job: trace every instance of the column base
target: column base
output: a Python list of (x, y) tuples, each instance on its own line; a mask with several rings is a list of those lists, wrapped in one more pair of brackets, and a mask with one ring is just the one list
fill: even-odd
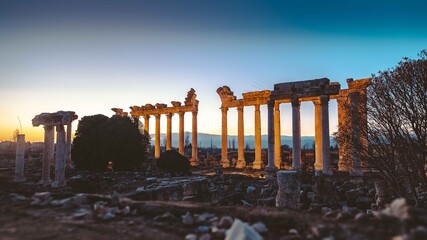
[(252, 169), (258, 170), (262, 169), (263, 165), (261, 160), (257, 161), (254, 161)]
[(50, 179), (44, 180), (43, 179), (39, 181), (38, 184), (45, 186), (51, 185), (52, 183), (52, 181)]
[(62, 187), (66, 186), (66, 181), (60, 181), (62, 182), (54, 181), (51, 185), (51, 187)]
[(24, 176), (20, 176), (16, 175), (14, 177), (14, 182), (22, 182), (26, 181), (26, 178)]
[(315, 176), (322, 176), (323, 174), (322, 170), (315, 170)]
[(236, 167), (236, 168), (240, 169), (238, 168), (245, 168), (246, 167), (246, 163), (245, 160), (237, 160)]
[(230, 166), (230, 161), (227, 159), (222, 159), (220, 162), (220, 163), (222, 166), (222, 168), (229, 168)]
[(275, 165), (279, 170), (282, 162), (282, 160), (281, 159), (275, 159)]
[(198, 159), (193, 159), (193, 157), (190, 161), (190, 166), (193, 167), (199, 166), (199, 162)]

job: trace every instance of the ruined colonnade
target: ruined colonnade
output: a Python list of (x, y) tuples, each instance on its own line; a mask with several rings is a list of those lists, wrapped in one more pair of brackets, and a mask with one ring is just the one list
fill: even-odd
[[(48, 185), (51, 184), (55, 187), (66, 186), (65, 177), (65, 170), (66, 164), (71, 164), (71, 123), (79, 117), (73, 111), (59, 111), (55, 113), (42, 113), (34, 117), (32, 121), (33, 126), (38, 126), (43, 125), (44, 129), (44, 144), (43, 153), (42, 174), (42, 178), (38, 184)], [(54, 161), (55, 163), (55, 179), (53, 183), (50, 178), (50, 163)], [(56, 140), (56, 146), (54, 140), (55, 128), (57, 133)], [(65, 132), (64, 124), (67, 126), (67, 131)]]
[[(275, 171), (280, 168), (281, 160), (280, 103), (291, 103), (292, 109), (292, 127), (293, 157), (292, 168), (298, 171), (301, 167), (301, 128), (300, 103), (304, 101), (310, 101), (314, 103), (315, 121), (315, 150), (316, 154), (315, 169), (317, 174), (322, 173), (328, 175), (332, 174), (329, 147), (329, 99), (337, 99), (338, 105), (339, 130), (343, 128), (345, 118), (349, 118), (353, 121), (361, 121), (361, 123), (352, 125), (367, 126), (366, 109), (366, 89), (370, 82), (370, 78), (357, 80), (346, 80), (350, 89), (340, 90), (340, 83), (332, 82), (326, 78), (312, 80), (275, 84), (273, 92), (268, 90), (243, 93), (243, 99), (237, 99), (228, 86), (219, 87), (217, 91), (221, 99), (222, 121), (222, 154), (221, 163), (223, 167), (229, 167), (227, 147), (227, 112), (229, 108), (236, 107), (238, 111), (238, 160), (235, 168), (245, 168), (244, 156), (243, 129), (243, 106), (255, 106), (255, 159), (253, 169), (262, 169), (261, 151), (260, 105), (267, 104), (268, 110), (268, 160), (267, 171)], [(339, 145), (339, 171), (349, 171), (353, 174), (361, 174), (360, 151), (353, 149), (351, 152), (349, 147)], [(361, 142), (360, 130), (355, 127), (351, 129), (351, 142), (360, 142), (359, 146), (367, 148), (366, 142)], [(360, 106), (365, 106), (364, 110), (360, 111)], [(351, 111), (344, 103), (353, 108)], [(363, 116), (355, 116), (359, 113)]]
[[(148, 134), (150, 129), (149, 122), (150, 116), (155, 116), (155, 120), (156, 124), (155, 129), (155, 149), (154, 158), (160, 158), (160, 125), (161, 115), (166, 115), (167, 119), (166, 136), (166, 150), (172, 150), (172, 117), (175, 113), (179, 115), (179, 143), (178, 150), (180, 154), (184, 154), (184, 115), (187, 111), (192, 113), (192, 157), (190, 161), (191, 166), (198, 166), (198, 162), (197, 127), (198, 101), (196, 98), (195, 90), (191, 88), (191, 89), (188, 93), (183, 105), (177, 101), (171, 101), (172, 106), (169, 107), (165, 104), (158, 103), (154, 105), (148, 104), (141, 106), (134, 106), (130, 107), (131, 110), (130, 115), (138, 120), (141, 115), (144, 119), (144, 129)], [(127, 113), (118, 108), (112, 108), (116, 115), (127, 116)]]

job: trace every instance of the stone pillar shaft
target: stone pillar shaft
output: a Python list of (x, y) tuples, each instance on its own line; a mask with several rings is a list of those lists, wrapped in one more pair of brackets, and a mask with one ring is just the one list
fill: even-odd
[(363, 175), (361, 167), (361, 162), (360, 155), (361, 149), (361, 144), (360, 137), (361, 139), (360, 126), (360, 118), (358, 115), (359, 107), (359, 103), (360, 97), (358, 92), (349, 92), (350, 106), (350, 112), (351, 130), (352, 132), (350, 140), (351, 151), (350, 153), (352, 162), (352, 166), (349, 173), (353, 176), (359, 176)]
[(144, 118), (144, 130), (148, 135), (149, 133), (149, 123), (150, 115), (145, 115)]
[(23, 134), (18, 134), (17, 136), (16, 149), (15, 168), (15, 172), (14, 181), (17, 182), (22, 182), (26, 180), (25, 175), (25, 168), (24, 170), (25, 162), (25, 135)]
[(168, 113), (167, 115), (166, 113), (167, 119), (167, 131), (166, 146), (166, 150), (171, 150), (172, 148), (172, 117), (173, 114), (172, 113)]
[(198, 112), (197, 111), (193, 111), (192, 114), (192, 157), (190, 163), (191, 166), (197, 166), (199, 165), (198, 158), (198, 145), (197, 132), (198, 134), (197, 125), (197, 116)]
[(325, 95), (320, 96), (321, 106), (321, 113), (322, 145), (322, 165), (323, 163), (322, 173), (325, 175), (332, 175), (331, 163), (330, 156), (330, 150), (329, 129), (329, 110), (328, 112), (329, 106), (328, 107), (329, 100), (329, 96)]
[(50, 171), (50, 162), (53, 161), (54, 155), (54, 126), (44, 126), (44, 143), (43, 152), (42, 173), (42, 178), (39, 183), (40, 184), (46, 185), (51, 184)]
[(253, 166), (254, 169), (261, 169), (262, 167), (261, 151), (262, 147), (261, 138), (261, 122), (260, 109), (260, 105), (255, 105), (255, 147), (254, 145), (255, 151), (255, 158)]
[(55, 179), (53, 183), (52, 184), (53, 187), (61, 187), (66, 185), (65, 178), (65, 135), (64, 126), (62, 125), (57, 125), (56, 128), (57, 135), (57, 139), (55, 151)]
[(159, 158), (160, 156), (160, 120), (161, 116), (162, 115), (158, 114), (154, 116), (156, 117), (156, 122), (155, 139), (155, 158)]
[(346, 128), (350, 127), (345, 124), (349, 122), (345, 120), (349, 117), (349, 112), (347, 108), (349, 98), (346, 96), (337, 99), (338, 121), (338, 131), (341, 136), (342, 139), (338, 142), (339, 156), (338, 165), (338, 170), (341, 171), (346, 171), (346, 172), (350, 171), (351, 163), (351, 161), (349, 157), (350, 150), (349, 145), (349, 141), (348, 139), (344, 139), (344, 135), (343, 134)]
[(238, 116), (238, 157), (236, 165), (236, 168), (244, 168), (246, 165), (244, 154), (244, 110), (243, 106), (239, 106), (238, 108), (237, 106)]
[(67, 123), (66, 140), (66, 166), (70, 168), (72, 168), (71, 155), (71, 149), (72, 131), (72, 126), (71, 121), (68, 125)]
[(275, 134), (274, 123), (274, 102), (275, 101), (271, 100), (268, 103), (268, 164), (266, 168), (267, 173), (268, 171), (268, 176), (266, 177), (273, 178), (277, 169), (275, 165), (275, 151), (274, 138)]
[(222, 146), (221, 153), (222, 155), (221, 160), (221, 164), (223, 168), (227, 168), (231, 166), (230, 165), (228, 158), (228, 150), (227, 146), (228, 142), (228, 136), (227, 117), (227, 113), (228, 109), (227, 107), (223, 107), (221, 108), (222, 114)]
[(299, 100), (296, 98), (292, 100), (292, 133), (293, 149), (292, 154), (293, 152), (293, 158), (292, 169), (295, 170), (300, 170), (301, 168), (301, 141), (300, 110), (300, 104)]
[(315, 109), (315, 165), (314, 163), (315, 174), (318, 175), (322, 170), (323, 165), (322, 162), (322, 125), (321, 123), (322, 111), (320, 103), (320, 100), (315, 100), (317, 101), (313, 101)]
[(184, 116), (185, 112), (179, 112), (179, 145), (178, 150), (180, 154), (184, 155)]
[(277, 103), (275, 104), (274, 113), (274, 129), (275, 135), (274, 133), (275, 145), (275, 165), (279, 170), (282, 161), (281, 156), (281, 135), (280, 116), (280, 107), (279, 103)]

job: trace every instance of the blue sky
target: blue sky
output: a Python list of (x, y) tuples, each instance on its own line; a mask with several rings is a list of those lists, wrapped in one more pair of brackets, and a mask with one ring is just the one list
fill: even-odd
[[(427, 5), (425, 1), (197, 1), (43, 1), (0, 1), (0, 140), (8, 139), (19, 125), (18, 115), (29, 140), (38, 140), (42, 138), (42, 129), (31, 127), (31, 118), (42, 112), (52, 112), (60, 110), (74, 110), (80, 117), (100, 113), (108, 116), (112, 115), (111, 107), (121, 107), (126, 109), (130, 106), (161, 102), (169, 104), (173, 100), (183, 101), (189, 88), (194, 88), (200, 101), (199, 122), (199, 132), (221, 133), (220, 100), (215, 91), (219, 86), (228, 85), (239, 98), (243, 92), (271, 89), (275, 83), (327, 77), (346, 88), (345, 78), (365, 78), (378, 71), (395, 66), (402, 57), (415, 57), (420, 50), (427, 48), (427, 30), (425, 26)], [(314, 124), (312, 103), (303, 103), (301, 110), (303, 135), (313, 135)], [(282, 112), (282, 134), (291, 135), (290, 106), (285, 104), (281, 106)], [(245, 108), (245, 134), (253, 134), (253, 108)], [(229, 134), (235, 134), (237, 127), (237, 114), (235, 110), (229, 110)], [(331, 133), (335, 130), (337, 123), (336, 104), (333, 100), (330, 105)], [(267, 121), (266, 108), (262, 108), (262, 132), (267, 132)], [(187, 113), (185, 129), (191, 131), (191, 115)], [(178, 132), (178, 116), (173, 118), (173, 131)], [(162, 130), (166, 126), (164, 117), (162, 121)], [(154, 120), (151, 125), (154, 131)]]

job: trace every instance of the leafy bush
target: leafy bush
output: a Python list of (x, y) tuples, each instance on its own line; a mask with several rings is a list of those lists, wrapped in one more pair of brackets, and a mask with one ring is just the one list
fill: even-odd
[(158, 167), (161, 169), (174, 175), (178, 173), (186, 174), (190, 174), (190, 162), (188, 158), (182, 155), (176, 151), (174, 150), (169, 150), (161, 154), (160, 158), (158, 160)]

